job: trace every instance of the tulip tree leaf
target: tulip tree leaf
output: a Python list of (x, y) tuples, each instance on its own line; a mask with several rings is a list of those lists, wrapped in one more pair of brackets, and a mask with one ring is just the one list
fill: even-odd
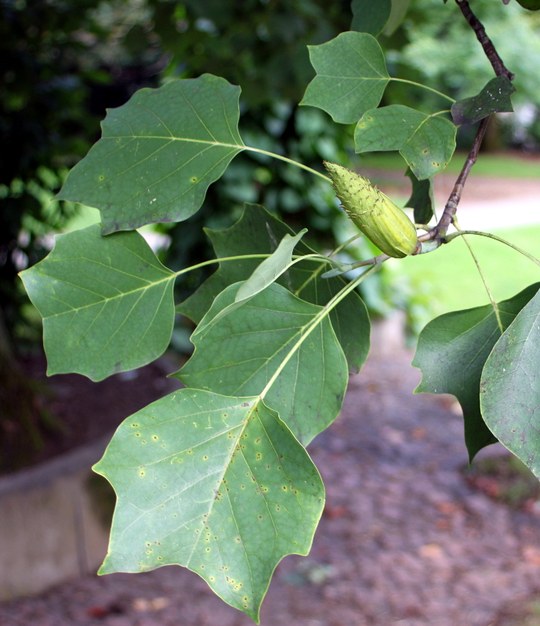
[(44, 345), (47, 358), (49, 375), (63, 373), (80, 373), (96, 381), (118, 372), (130, 370), (146, 364), (161, 356), (168, 346), (172, 333), (175, 314), (173, 292), (175, 274), (161, 264), (141, 235), (137, 232), (119, 233), (105, 237), (100, 235), (99, 225), (93, 225), (88, 228), (58, 236), (53, 250), (46, 258), (20, 275), (31, 300), (43, 318)]
[(207, 74), (198, 78), (172, 81), (157, 89), (141, 89), (123, 106), (109, 110), (102, 126), (102, 137), (71, 171), (58, 197), (82, 203), (100, 209), (104, 233), (134, 229), (144, 224), (185, 220), (197, 211), (202, 204), (208, 187), (221, 176), (232, 159), (245, 147), (238, 131), (240, 89), (221, 78)]
[(235, 303), (238, 303), (257, 294), (279, 278), (292, 264), (292, 255), (295, 247), (307, 230), (303, 229), (301, 232), (294, 236), (286, 233), (272, 255), (263, 261), (258, 266), (253, 273), (241, 286), (236, 294)]
[(414, 223), (427, 225), (434, 214), (433, 178), (418, 180), (409, 167), (406, 172), (406, 176), (411, 180), (412, 188), (411, 196), (404, 206), (413, 208), (414, 212)]
[[(185, 385), (228, 395), (260, 395), (290, 352), (295, 351), (281, 373), (273, 383), (266, 396), (266, 403), (277, 411), (282, 419), (302, 443), (307, 444), (335, 419), (340, 410), (348, 379), (347, 363), (343, 351), (327, 318), (322, 319), (309, 336), (307, 332), (322, 308), (298, 299), (282, 286), (275, 283), (223, 317), (219, 313), (234, 301), (241, 283), (229, 286), (219, 295), (191, 337), (195, 350), (188, 362), (176, 375)], [(300, 347), (294, 348), (301, 337), (306, 337)]]
[[(465, 440), (471, 460), (480, 449), (497, 440), (485, 423), (480, 411), (480, 381), (485, 363), (491, 351), (501, 336), (495, 313), (491, 305), (453, 312), (438, 317), (427, 324), (420, 335), (413, 364), (422, 370), (422, 380), (415, 392), (447, 393), (455, 395), (462, 407), (465, 423)], [(498, 304), (500, 319), (505, 329), (511, 324), (518, 313), (529, 301), (539, 288), (539, 283), (527, 288), (515, 296)]]
[(456, 125), (469, 124), (473, 124), (494, 113), (499, 112), (512, 112), (513, 108), (510, 96), (515, 90), (510, 80), (505, 76), (502, 75), (491, 79), (477, 95), (459, 101), (453, 104), (451, 108), (452, 119)]
[(292, 254), (295, 246), (308, 229), (304, 229), (294, 237), (288, 234), (284, 236), (274, 253), (260, 263), (246, 281), (241, 284), (236, 293), (234, 300), (224, 308), (213, 318), (212, 323), (214, 324), (233, 310), (243, 305), (246, 301), (262, 291), (271, 284), (285, 272), (289, 266), (293, 265)]
[(436, 116), (427, 114), (403, 105), (390, 105), (365, 112), (355, 128), (355, 148), (357, 153), (376, 151), (399, 151), (418, 180), (423, 180), (429, 178), (446, 167), (455, 150), (456, 127), (449, 120)]
[(308, 47), (311, 62), (316, 72), (315, 78), (310, 82), (300, 104), (319, 108), (327, 112), (334, 121), (345, 124), (356, 123), (364, 112), (377, 106), (390, 79), (387, 70), (383, 52), (377, 40), (369, 33), (343, 32), (335, 38), (323, 44)]
[(497, 342), (486, 362), (480, 384), (480, 405), (485, 422), (500, 442), (524, 462), (539, 479), (540, 477), (540, 356), (538, 348), (540, 344), (540, 290), (536, 295), (524, 306)]
[(388, 20), (383, 31), (384, 35), (389, 37), (395, 32), (402, 23), (408, 11), (411, 0), (392, 0), (392, 9)]
[[(273, 253), (284, 236), (295, 234), (288, 226), (260, 206), (246, 206), (243, 214), (238, 221), (229, 228), (218, 230), (205, 229), (218, 258), (261, 253)], [(357, 292), (352, 292), (330, 314), (332, 325), (346, 355), (350, 370), (357, 371), (365, 361), (369, 350), (370, 322), (366, 307)], [(195, 293), (177, 307), (178, 311), (198, 323), (207, 311), (218, 294), (229, 285), (247, 279), (256, 269), (260, 262), (256, 259), (244, 259), (231, 262), (220, 263), (218, 270), (207, 279)], [(324, 279), (317, 273), (319, 266), (314, 263), (302, 262), (291, 268), (279, 278), (278, 282), (293, 291), (301, 289), (299, 294), (303, 299), (318, 305), (325, 305), (347, 282), (342, 278)], [(314, 251), (301, 240), (297, 247), (299, 254), (310, 254)]]
[(373, 0), (352, 0), (351, 5), (353, 16), (351, 30), (369, 33), (375, 36), (382, 31), (390, 16), (392, 8), (392, 0), (380, 0), (374, 3)]
[(115, 433), (102, 459), (93, 468), (109, 481), (118, 495), (108, 552), (99, 573), (142, 572), (177, 563), (195, 572), (226, 602), (258, 621), (260, 606), (277, 563), (287, 554), (307, 554), (324, 505), (324, 487), (318, 472), (307, 453), (276, 414), (258, 398), (232, 398), (194, 389), (182, 389), (153, 403), (126, 419)]

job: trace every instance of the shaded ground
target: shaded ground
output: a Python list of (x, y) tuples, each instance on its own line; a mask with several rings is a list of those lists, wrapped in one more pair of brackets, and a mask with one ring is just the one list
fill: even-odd
[[(467, 460), (462, 437), (462, 421), (448, 397), (412, 396), (420, 375), (410, 364), (410, 354), (400, 350), (387, 359), (373, 355), (360, 375), (352, 379), (343, 412), (331, 429), (317, 438), (310, 449), (327, 485), (327, 506), (309, 558), (289, 557), (279, 566), (262, 609), (262, 626), (313, 626), (374, 625), (497, 626), (524, 625), (523, 608), (540, 589), (540, 513), (534, 505), (519, 511), (495, 501), (464, 477), (462, 469)], [(82, 578), (36, 597), (0, 604), (0, 626), (174, 626), (247, 626), (251, 621), (219, 601), (194, 574), (179, 568), (164, 568), (148, 574)], [(494, 446), (489, 454), (501, 454)]]

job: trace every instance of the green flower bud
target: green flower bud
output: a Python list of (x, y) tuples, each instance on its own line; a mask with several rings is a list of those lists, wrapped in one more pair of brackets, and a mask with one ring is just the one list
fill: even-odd
[(330, 174), (335, 192), (348, 216), (364, 235), (369, 239), (384, 253), (391, 257), (399, 258), (414, 254), (418, 249), (417, 233), (414, 225), (404, 212), (389, 198), (377, 188), (367, 179), (352, 171), (338, 164), (324, 162), (324, 166)]

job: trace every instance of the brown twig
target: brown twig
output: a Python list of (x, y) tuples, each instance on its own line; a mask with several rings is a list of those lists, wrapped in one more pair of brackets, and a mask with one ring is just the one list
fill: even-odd
[(442, 216), (437, 224), (429, 233), (431, 239), (436, 239), (444, 237), (455, 216), (461, 197), (465, 183), (473, 166), (477, 160), (478, 154), (489, 124), (490, 117), (486, 117), (480, 123), (471, 148), (450, 195), (445, 206)]
[(481, 45), (497, 76), (505, 75), (510, 80), (514, 79), (514, 74), (507, 69), (505, 65), (492, 42), (488, 36), (483, 25), (471, 9), (468, 0), (455, 0), (458, 6), (469, 24), (474, 31)]
[[(446, 204), (442, 215), (436, 226), (428, 232), (429, 240), (442, 240), (454, 218), (460, 201), (464, 186), (472, 167), (475, 163), (489, 123), (490, 115), (481, 121), (478, 128), (471, 148)], [(494, 45), (487, 35), (483, 25), (471, 9), (468, 0), (456, 0), (457, 4), (473, 30), (497, 76), (505, 75), (511, 81), (514, 76), (505, 66)]]

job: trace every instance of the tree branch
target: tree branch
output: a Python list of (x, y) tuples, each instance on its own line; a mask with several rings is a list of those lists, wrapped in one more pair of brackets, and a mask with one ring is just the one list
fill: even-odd
[(442, 216), (437, 224), (429, 233), (431, 239), (435, 239), (444, 237), (455, 216), (461, 197), (465, 183), (473, 166), (477, 159), (479, 151), (488, 127), (490, 117), (486, 117), (480, 123), (470, 151), (459, 175), (455, 183), (444, 209)]
[(483, 25), (471, 9), (468, 0), (455, 0), (458, 6), (469, 24), (474, 31), (481, 45), (497, 76), (503, 75), (512, 81), (515, 75), (507, 69), (505, 65), (487, 34)]
[[(480, 123), (472, 146), (466, 160), (449, 197), (440, 220), (434, 228), (430, 230), (428, 234), (430, 240), (442, 240), (454, 218), (460, 201), (464, 186), (472, 167), (475, 163), (489, 123), (490, 116), (483, 119)], [(471, 9), (468, 0), (455, 0), (468, 23), (474, 31), (481, 45), (497, 76), (504, 75), (511, 81), (514, 76), (505, 66), (494, 45), (486, 33), (484, 26)]]

